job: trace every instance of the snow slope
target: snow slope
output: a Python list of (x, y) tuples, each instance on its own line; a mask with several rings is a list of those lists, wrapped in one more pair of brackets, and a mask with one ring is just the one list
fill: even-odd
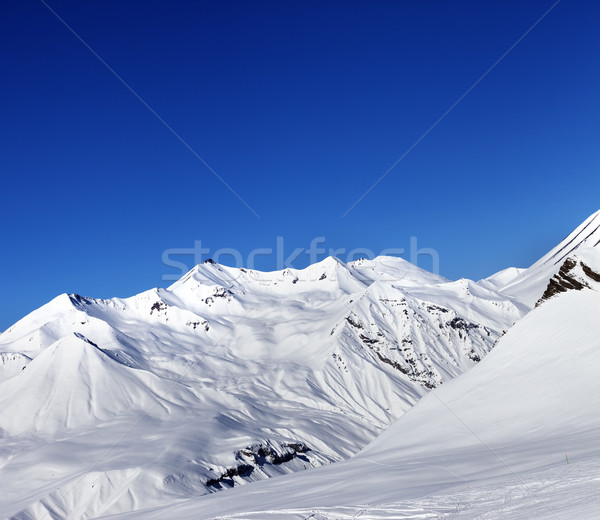
[[(554, 248), (527, 269), (521, 271), (515, 276), (506, 279), (504, 283), (493, 285), (504, 294), (511, 296), (530, 307), (534, 306), (546, 287), (549, 279), (556, 274), (567, 259), (578, 254), (587, 249), (597, 249), (600, 245), (600, 210), (590, 216)], [(500, 275), (496, 274), (493, 278)]]
[[(117, 516), (119, 520), (143, 518), (161, 519), (256, 518), (311, 518), (330, 519), (355, 518), (597, 518), (600, 459), (600, 381), (597, 375), (600, 357), (600, 294), (596, 288), (560, 294), (544, 302), (514, 326), (480, 364), (465, 374), (431, 392), (356, 456), (347, 461), (193, 500), (171, 507)], [(600, 255), (595, 255), (595, 267), (600, 269)]]
[(331, 257), (306, 269), (268, 273), (230, 268), (210, 262), (197, 266), (168, 289), (154, 289), (126, 299), (101, 300), (74, 295), (61, 295), (0, 334), (1, 369), (0, 388), (0, 477), (5, 484), (0, 495), (0, 515), (22, 518), (86, 518), (158, 504), (349, 458), (429, 391), (475, 365), (527, 309), (512, 298), (468, 280), (451, 282), (397, 258), (382, 257), (345, 264)]
[[(331, 258), (302, 270), (289, 269), (268, 273), (222, 266), (209, 261), (197, 266), (168, 289), (154, 289), (126, 299), (103, 300), (63, 294), (16, 323), (0, 336), (0, 517), (23, 519), (93, 518), (135, 510), (166, 506), (205, 493), (215, 515), (230, 487), (275, 477), (284, 475), (336, 462), (335, 467), (359, 468), (343, 461), (359, 452), (398, 418), (409, 417), (413, 406), (433, 389), (452, 388), (450, 382), (482, 360), (501, 337), (502, 344), (537, 301), (541, 310), (581, 288), (581, 294), (593, 294), (600, 269), (594, 245), (594, 219), (563, 250), (526, 270), (509, 269), (480, 282), (468, 280), (449, 281), (397, 258), (384, 257), (347, 263)], [(443, 484), (423, 480), (422, 460), (405, 472), (430, 493), (447, 493)], [(339, 484), (332, 484), (330, 502), (318, 500), (320, 507), (340, 505)], [(428, 438), (425, 431), (416, 433), (413, 448)], [(347, 477), (364, 483), (360, 472)], [(507, 476), (499, 471), (484, 478)]]

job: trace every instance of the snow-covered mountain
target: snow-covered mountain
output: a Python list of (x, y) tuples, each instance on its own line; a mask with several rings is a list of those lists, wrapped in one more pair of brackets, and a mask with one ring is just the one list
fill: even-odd
[(0, 516), (18, 519), (87, 518), (170, 504), (182, 499), (212, 493), (206, 500), (230, 493), (213, 493), (236, 485), (340, 461), (356, 454), (432, 389), (445, 388), (452, 379), (476, 365), (492, 349), (495, 343), (540, 301), (562, 299), (565, 289), (595, 289), (599, 270), (595, 253), (596, 213), (555, 250), (527, 270), (509, 269), (482, 281), (447, 281), (398, 258), (384, 257), (347, 263), (331, 258), (302, 270), (289, 269), (269, 273), (225, 267), (209, 261), (197, 266), (168, 289), (154, 289), (127, 299), (101, 300), (64, 293), (0, 334)]
[[(506, 277), (503, 283), (495, 287), (505, 294), (510, 295), (529, 306), (533, 306), (542, 296), (547, 287), (549, 279), (563, 270), (562, 279), (566, 281), (565, 275), (571, 272), (578, 278), (577, 271), (582, 277), (580, 281), (585, 285), (590, 271), (584, 261), (582, 267), (580, 257), (590, 250), (597, 250), (600, 246), (600, 210), (589, 217), (554, 248), (535, 263), (530, 268), (516, 272), (512, 271), (515, 276)], [(568, 280), (565, 289), (569, 285)]]
[[(478, 366), (429, 394), (358, 454), (347, 461), (163, 508), (117, 516), (114, 520), (136, 520), (140, 518), (194, 520), (213, 518), (275, 519), (428, 518), (593, 519), (598, 513), (600, 454), (600, 380), (597, 373), (600, 359), (600, 282), (593, 282), (586, 290), (568, 290), (545, 301), (515, 325)], [(600, 273), (600, 251), (588, 252), (586, 260)]]

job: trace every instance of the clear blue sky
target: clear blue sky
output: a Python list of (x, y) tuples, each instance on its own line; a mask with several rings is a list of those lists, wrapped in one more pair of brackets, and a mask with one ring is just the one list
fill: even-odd
[[(376, 252), (392, 247), (408, 247), (410, 236), (418, 236), (419, 246), (437, 248), (443, 276), (481, 278), (510, 265), (529, 266), (600, 205), (600, 37), (600, 3), (593, 1), (562, 0), (343, 220), (343, 214), (551, 5), (553, 0), (464, 2), (427, 1), (125, 2), (47, 0), (51, 7), (261, 216), (257, 219), (40, 1), (5, 0), (0, 18), (2, 114), (0, 168), (2, 175), (2, 297), (0, 301), (0, 330), (63, 291), (99, 297), (127, 296), (155, 286), (166, 286), (161, 253), (169, 247), (192, 247), (196, 239), (212, 250), (230, 246), (246, 255), (255, 247), (274, 247), (278, 236), (284, 236), (286, 251), (308, 246), (312, 237), (326, 236), (326, 248), (366, 247)], [(275, 268), (275, 258), (263, 257), (261, 268)]]

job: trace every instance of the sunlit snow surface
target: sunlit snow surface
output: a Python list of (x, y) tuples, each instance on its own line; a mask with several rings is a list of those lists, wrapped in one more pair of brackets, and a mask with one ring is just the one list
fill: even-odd
[[(449, 281), (389, 256), (344, 264), (333, 257), (300, 271), (290, 269), (272, 273), (234, 269), (211, 263), (199, 265), (168, 289), (151, 290), (127, 299), (100, 300), (64, 294), (16, 323), (0, 336), (0, 516), (17, 520), (97, 518), (122, 513), (121, 518), (391, 518), (420, 517), (495, 518), (503, 510), (510, 519), (534, 510), (533, 518), (544, 518), (548, 510), (566, 507), (559, 496), (570, 493), (580, 518), (587, 518), (588, 494), (593, 494), (599, 432), (596, 423), (598, 350), (598, 283), (589, 277), (589, 267), (600, 273), (594, 215), (559, 246), (528, 270), (508, 269), (483, 281)], [(563, 283), (559, 270), (567, 257), (574, 259), (566, 275), (586, 288), (553, 296), (529, 313), (553, 276)]]
[(165, 519), (238, 518), (318, 518), (329, 519), (364, 518), (543, 518), (576, 519), (597, 518), (600, 483), (600, 383), (597, 373), (600, 361), (600, 294), (589, 290), (563, 294), (544, 303), (513, 327), (479, 366), (428, 395), (357, 455), (349, 460), (313, 470), (271, 480), (190, 501), (170, 508), (120, 516), (122, 520), (141, 518)]

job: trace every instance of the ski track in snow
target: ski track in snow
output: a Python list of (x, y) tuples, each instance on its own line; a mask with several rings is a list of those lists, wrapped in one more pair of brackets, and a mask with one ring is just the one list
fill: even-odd
[(376, 520), (414, 519), (475, 520), (509, 519), (514, 520), (561, 520), (597, 518), (598, 498), (600, 494), (600, 462), (596, 460), (587, 460), (521, 476), (520, 482), (501, 481), (469, 487), (462, 492), (436, 495), (389, 504), (372, 506), (367, 504), (359, 506), (288, 510), (269, 510), (215, 517), (216, 520)]

